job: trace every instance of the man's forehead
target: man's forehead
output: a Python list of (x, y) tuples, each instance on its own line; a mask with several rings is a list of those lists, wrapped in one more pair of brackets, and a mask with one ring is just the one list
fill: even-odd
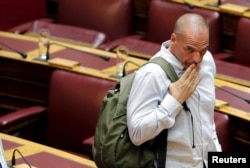
[(192, 46), (196, 48), (207, 48), (209, 44), (209, 39), (208, 35), (204, 34), (197, 35), (193, 35), (190, 34), (185, 36), (187, 38), (184, 38), (184, 41), (185, 45), (190, 46)]

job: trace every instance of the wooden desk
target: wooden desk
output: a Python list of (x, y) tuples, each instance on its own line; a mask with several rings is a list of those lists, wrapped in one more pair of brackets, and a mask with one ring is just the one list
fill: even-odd
[[(11, 160), (13, 152), (14, 149), (18, 149), (29, 163), (33, 166), (37, 167), (38, 168), (70, 168), (68, 167), (77, 168), (92, 168), (96, 167), (95, 163), (92, 161), (63, 151), (53, 148), (29, 141), (19, 138), (1, 133), (0, 134), (0, 138), (2, 139), (3, 143), (3, 148), (4, 146), (6, 160), (9, 162)], [(25, 163), (21, 158), (19, 154), (17, 152), (15, 155), (17, 161), (17, 165), (20, 164)]]
[[(4, 32), (0, 31), (0, 41), (6, 43), (12, 47), (27, 53), (27, 58), (23, 59), (20, 55), (12, 51), (8, 51), (8, 49), (1, 50), (0, 47), (0, 53), (1, 57), (9, 58), (25, 62), (43, 65), (58, 68), (69, 70), (75, 72), (84, 74), (93, 75), (97, 77), (103, 78), (111, 80), (118, 80), (109, 76), (115, 72), (116, 64), (115, 60), (116, 56), (115, 53), (88, 47), (77, 43), (72, 43), (67, 41), (63, 41), (51, 40), (51, 43), (56, 43), (50, 46), (50, 51), (51, 59), (56, 58), (54, 57), (59, 57), (76, 61), (79, 61), (81, 65), (69, 69), (63, 65), (54, 67), (56, 66), (51, 65), (47, 62), (38, 61), (34, 60), (38, 55), (38, 51), (37, 44), (38, 38), (31, 36), (21, 35)], [(128, 60), (136, 63), (140, 65), (144, 64), (147, 60), (140, 59), (133, 57), (129, 57)], [(135, 70), (139, 67), (133, 64), (128, 64), (127, 69), (129, 71)], [(105, 61), (98, 58), (94, 55), (105, 56), (110, 57), (110, 61)], [(101, 62), (98, 64), (103, 64), (101, 69), (97, 69), (94, 64), (96, 61)], [(78, 56), (80, 52), (81, 56)]]
[[(13, 42), (17, 41), (19, 48), (16, 49), (24, 50), (28, 53), (28, 57), (24, 59), (17, 54), (10, 51), (0, 50), (0, 102), (1, 100), (0, 108), (8, 109), (9, 111), (35, 105), (42, 105), (47, 106), (48, 91), (50, 76), (52, 71), (57, 68), (63, 69), (77, 73), (91, 75), (99, 78), (103, 78), (111, 80), (118, 80), (110, 77), (110, 75), (114, 73), (115, 65), (108, 65), (100, 69), (95, 68), (94, 64), (86, 65), (86, 62), (97, 58), (90, 55), (95, 54), (107, 56), (111, 58), (116, 58), (114, 53), (87, 47), (76, 44), (61, 42), (56, 42), (87, 53), (84, 57), (84, 60), (80, 59), (82, 61), (80, 66), (71, 69), (51, 65), (46, 62), (37, 61), (33, 60), (38, 54), (36, 43), (37, 39), (34, 37), (13, 34), (4, 32), (0, 32), (0, 40), (6, 38)], [(224, 87), (228, 87), (235, 89), (248, 95), (250, 95), (250, 82), (248, 78), (244, 79), (238, 79), (222, 72), (222, 74), (217, 74), (215, 81), (215, 86), (219, 88)], [(220, 104), (221, 102), (217, 101), (216, 110), (238, 119), (245, 122), (250, 123), (250, 107), (242, 109), (240, 106), (235, 107), (230, 104), (226, 106)], [(60, 46), (52, 45), (50, 51), (52, 55), (55, 54), (62, 55), (69, 59), (74, 58), (78, 61), (79, 53), (72, 54), (73, 51)], [(137, 58), (141, 56), (136, 57), (129, 57), (130, 60), (141, 65), (146, 62), (145, 55), (141, 55), (143, 59)], [(133, 70), (137, 68), (137, 66), (131, 65), (128, 70)], [(250, 68), (243, 72), (249, 74), (250, 74)], [(218, 66), (225, 66), (227, 63), (222, 63)], [(240, 98), (235, 97), (235, 101)], [(72, 55), (74, 57), (67, 57)]]

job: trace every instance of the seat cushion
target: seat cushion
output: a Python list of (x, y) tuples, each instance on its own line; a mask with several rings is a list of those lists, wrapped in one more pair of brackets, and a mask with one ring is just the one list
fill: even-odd
[(64, 40), (71, 41), (80, 42), (88, 46), (94, 47), (96, 48), (107, 40), (107, 35), (101, 32), (85, 28), (73, 26), (62, 24), (51, 23), (41, 20), (36, 20), (33, 25), (31, 32), (38, 33), (40, 29), (48, 29), (49, 31), (51, 36), (60, 40)]

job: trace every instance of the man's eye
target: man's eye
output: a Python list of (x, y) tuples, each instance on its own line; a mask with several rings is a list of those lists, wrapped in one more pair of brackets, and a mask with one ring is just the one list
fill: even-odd
[(194, 49), (190, 47), (187, 47), (187, 51), (191, 53), (194, 52)]

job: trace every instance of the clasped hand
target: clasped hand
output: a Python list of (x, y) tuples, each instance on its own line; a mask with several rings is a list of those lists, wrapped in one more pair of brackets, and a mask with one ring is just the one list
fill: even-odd
[(186, 69), (184, 73), (177, 81), (170, 84), (168, 90), (169, 88), (169, 93), (181, 104), (188, 98), (191, 96), (194, 91), (201, 80), (201, 77), (199, 76), (200, 66), (195, 64), (192, 64)]

